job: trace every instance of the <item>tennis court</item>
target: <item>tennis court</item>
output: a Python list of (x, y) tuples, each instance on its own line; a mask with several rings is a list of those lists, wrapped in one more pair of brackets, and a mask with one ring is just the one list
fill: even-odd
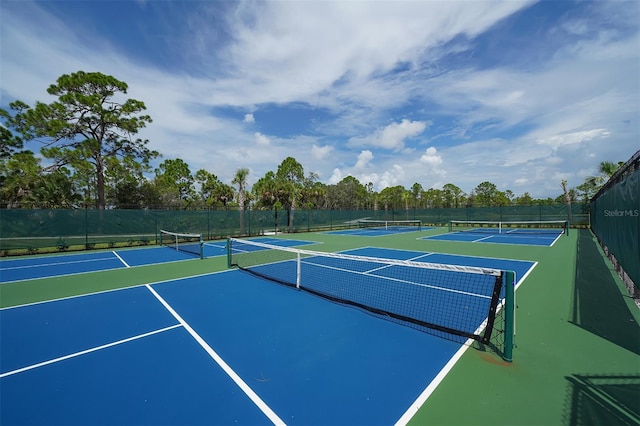
[[(178, 250), (173, 250), (166, 247), (149, 247), (87, 253), (65, 254), (35, 257), (25, 257), (0, 261), (0, 283), (68, 275), (157, 264), (162, 263), (193, 260), (195, 252), (187, 244), (186, 251), (182, 245)], [(224, 241), (203, 243), (204, 257), (226, 256), (226, 246)], [(288, 240), (270, 238), (260, 238), (259, 241), (286, 246), (296, 246), (314, 243), (310, 241)]]
[[(115, 251), (130, 267), (114, 262), (112, 251), (20, 258), (43, 263), (18, 280), (5, 281), (5, 267), (20, 259), (0, 260), (0, 345), (0, 424), (362, 424), (527, 423), (557, 423), (579, 409), (562, 398), (584, 395), (573, 383), (586, 383), (581, 377), (624, 377), (623, 385), (611, 378), (597, 392), (605, 393), (626, 385), (637, 369), (638, 346), (607, 333), (612, 343), (605, 345), (597, 331), (606, 323), (597, 319), (596, 332), (587, 333), (589, 316), (580, 311), (572, 322), (564, 320), (575, 270), (566, 267), (575, 251), (577, 236), (574, 232), (549, 247), (504, 244), (461, 244), (449, 241), (416, 239), (416, 233), (398, 233), (378, 240), (316, 232), (255, 239), (252, 248), (206, 242), (204, 258), (159, 247)], [(390, 318), (349, 304), (333, 302), (305, 290), (308, 274), (325, 277), (318, 282), (352, 286), (344, 277), (353, 274), (356, 283), (387, 283), (391, 286), (415, 279), (402, 271), (416, 263), (514, 271), (518, 287), (517, 344), (511, 363), (501, 360), (499, 317), (488, 345), (476, 339)], [(345, 266), (332, 257), (306, 255), (311, 250), (368, 259), (358, 268)], [(266, 264), (286, 275), (283, 285), (258, 277)], [(277, 245), (285, 252), (272, 258), (263, 256), (260, 244)], [(473, 329), (484, 315), (466, 316), (468, 323), (456, 324), (455, 329)], [(118, 267), (77, 271), (75, 264), (99, 265), (109, 261)], [(299, 252), (302, 291), (296, 289), (296, 261), (289, 254)], [(507, 404), (503, 412), (486, 408), (499, 400)], [(588, 296), (582, 293), (576, 309), (584, 309)], [(536, 398), (546, 408), (543, 412), (528, 402)], [(447, 293), (467, 292), (453, 283)], [(438, 305), (460, 306), (453, 298)], [(230, 260), (243, 269), (227, 268)], [(260, 258), (252, 272), (254, 254)], [(488, 292), (474, 297), (486, 301)], [(616, 366), (615, 373), (606, 368), (607, 363)], [(458, 410), (462, 400), (469, 410)], [(598, 266), (591, 257), (587, 267)], [(109, 260), (91, 260), (106, 255)], [(43, 275), (38, 270), (54, 271)]]
[(512, 221), (508, 222), (498, 221), (463, 221), (450, 221), (447, 233), (422, 237), (422, 239), (447, 241), (502, 244), (551, 247), (563, 236), (568, 235), (568, 221)]
[[(2, 424), (281, 424), (388, 424), (412, 417), (417, 402), (437, 383), (437, 376), (470, 344), (464, 338), (420, 331), (338, 303), (334, 303), (235, 269), (0, 310), (2, 362), (0, 377), (2, 389)], [(535, 262), (460, 256), (404, 250), (367, 247), (349, 250), (345, 255), (514, 269), (520, 281), (529, 274)], [(357, 273), (359, 278), (375, 275), (397, 282), (397, 271), (366, 263)], [(323, 265), (325, 276), (332, 280), (349, 273), (337, 270), (336, 264)], [(291, 247), (297, 241), (279, 240), (283, 247)], [(204, 261), (193, 260), (175, 264), (183, 266)], [(240, 247), (238, 253), (250, 252)]]

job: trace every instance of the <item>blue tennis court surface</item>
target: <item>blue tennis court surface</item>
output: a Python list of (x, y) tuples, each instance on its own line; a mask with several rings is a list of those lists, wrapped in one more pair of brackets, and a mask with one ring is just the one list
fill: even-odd
[[(24, 257), (13, 259), (0, 260), (0, 283), (4, 283), (25, 280), (116, 269), (170, 262), (189, 260), (195, 259), (194, 255), (178, 251), (165, 247), (147, 247), (145, 248), (129, 249), (97, 252), (91, 253), (74, 253), (35, 257)], [(205, 257), (221, 256), (226, 255), (226, 242), (221, 240), (216, 242), (207, 242), (203, 247)], [(259, 238), (255, 240), (285, 247), (312, 244), (316, 242), (274, 238)]]
[[(348, 424), (387, 425), (406, 419), (414, 403), (465, 344), (410, 328), (235, 270), (208, 275), (0, 310), (0, 387), (0, 424), (313, 424)], [(520, 283), (536, 264), (529, 262), (366, 247), (348, 253), (366, 256), (515, 270)]]
[[(399, 227), (387, 228), (382, 227), (378, 228), (354, 228), (324, 232), (324, 233), (338, 235), (361, 236), (375, 237), (379, 236), (392, 235), (400, 233), (411, 232), (415, 232), (419, 231), (418, 227)], [(436, 228), (422, 226), (420, 230), (427, 230), (434, 229)]]
[(430, 236), (420, 238), (422, 239), (450, 241), (469, 242), (494, 243), (499, 244), (509, 244), (542, 246), (551, 247), (563, 234), (561, 232), (553, 233), (529, 233), (524, 230), (499, 233), (495, 233), (489, 232), (485, 229), (480, 229), (476, 232), (468, 231), (452, 232)]

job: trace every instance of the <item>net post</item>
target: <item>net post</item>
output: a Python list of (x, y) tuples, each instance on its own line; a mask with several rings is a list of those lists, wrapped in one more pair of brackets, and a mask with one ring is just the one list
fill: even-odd
[(201, 235), (199, 239), (199, 251), (200, 259), (204, 259), (204, 243), (202, 235)]
[(508, 362), (512, 362), (513, 358), (514, 337), (515, 329), (515, 272), (511, 271), (504, 271), (505, 289), (505, 331), (504, 342), (503, 359)]
[(450, 220), (448, 222), (448, 232), (452, 232), (452, 222), (454, 221)]
[(232, 245), (231, 238), (229, 237), (227, 237), (226, 245), (227, 257), (227, 268), (231, 268), (232, 266), (232, 255), (231, 257), (232, 249)]
[(568, 219), (566, 222), (565, 220), (565, 235), (568, 236), (569, 234), (570, 223)]
[(301, 274), (301, 253), (297, 251), (296, 266), (296, 288), (300, 290)]

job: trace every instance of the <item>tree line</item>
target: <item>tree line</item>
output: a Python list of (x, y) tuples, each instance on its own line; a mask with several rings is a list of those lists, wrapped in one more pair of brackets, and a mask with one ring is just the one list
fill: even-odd
[[(7, 109), (0, 109), (0, 201), (2, 208), (166, 208), (193, 209), (207, 208), (270, 209), (372, 209), (445, 208), (550, 204), (587, 201), (622, 163), (601, 162), (599, 176), (589, 177), (580, 186), (568, 189), (564, 180), (561, 186), (563, 191), (557, 198), (535, 199), (527, 192), (517, 196), (511, 190), (501, 191), (491, 182), (481, 182), (468, 194), (452, 183), (448, 183), (441, 188), (425, 188), (417, 182), (409, 188), (394, 186), (376, 192), (371, 182), (363, 184), (352, 176), (347, 176), (338, 183), (329, 185), (318, 181), (318, 175), (312, 172), (306, 173), (302, 165), (293, 157), (285, 158), (275, 171), (269, 171), (248, 190), (247, 179), (250, 171), (246, 168), (239, 168), (230, 184), (222, 182), (215, 174), (203, 169), (192, 172), (182, 159), (164, 159), (155, 170), (150, 164), (162, 155), (148, 147), (149, 141), (135, 137), (139, 131), (153, 122), (141, 100), (124, 99), (129, 85), (113, 77), (97, 72), (79, 71), (59, 78), (46, 91), (57, 99), (51, 103), (38, 102), (32, 107), (19, 100), (12, 102)], [(41, 142), (40, 156), (24, 148), (25, 142)]]

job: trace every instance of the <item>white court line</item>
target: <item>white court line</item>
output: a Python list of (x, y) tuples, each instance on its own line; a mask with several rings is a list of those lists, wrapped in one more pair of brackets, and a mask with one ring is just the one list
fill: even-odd
[(107, 258), (100, 258), (81, 260), (77, 260), (62, 262), (55, 262), (39, 264), (28, 265), (22, 266), (8, 267), (4, 267), (0, 268), (1, 271), (13, 270), (22, 269), (27, 269), (52, 266), (73, 264), (80, 263), (86, 263), (91, 262), (102, 261), (113, 260), (112, 256)]
[[(103, 272), (121, 269), (120, 265), (112, 268), (70, 273), (66, 273), (41, 277), (18, 279), (20, 280), (4, 281), (0, 281), (0, 285), (24, 281), (39, 280), (52, 278), (65, 277), (84, 274), (90, 274), (98, 272)], [(131, 266), (131, 268), (141, 268), (153, 265), (177, 263), (180, 262), (189, 262), (194, 260), (196, 258), (191, 258), (187, 259), (184, 259), (168, 261), (162, 261), (151, 263), (147, 263), (139, 265)], [(69, 264), (92, 261), (90, 260), (83, 261), (68, 262)], [(112, 257), (107, 258), (102, 258), (98, 260), (116, 260)], [(0, 273), (6, 269), (0, 268)], [(133, 287), (143, 285), (141, 284), (128, 287)], [(0, 310), (6, 309), (11, 307), (0, 308)], [(55, 263), (51, 265), (58, 265), (62, 263)], [(154, 250), (152, 247), (147, 250)], [(96, 293), (87, 293), (91, 295)], [(60, 299), (51, 299), (55, 301)], [(39, 304), (44, 302), (35, 302)], [(18, 305), (22, 307), (26, 305)], [(206, 273), (201, 275), (207, 275)]]
[(397, 426), (406, 425), (418, 411), (437, 387), (443, 381), (446, 376), (462, 356), (466, 350), (470, 347), (473, 340), (469, 338), (458, 350), (431, 382), (424, 390), (415, 401), (395, 424)]
[(407, 260), (419, 262), (421, 260), (418, 260), (429, 256), (430, 256), (434, 254), (433, 252), (428, 252), (409, 259)]
[[(394, 424), (397, 426), (403, 426), (407, 424), (419, 410), (459, 360), (465, 352), (473, 344), (473, 339), (468, 339), (453, 356), (431, 382), (423, 391), (409, 408), (405, 412), (399, 420)], [(533, 270), (539, 263), (535, 262), (524, 275), (518, 280), (516, 276), (516, 283), (514, 287), (514, 304), (517, 309), (516, 297), (518, 289)], [(515, 308), (514, 313), (514, 338), (516, 333), (516, 323)]]
[[(197, 278), (216, 274), (234, 272), (230, 269), (215, 272), (211, 272), (189, 276), (175, 278), (164, 280), (156, 281), (149, 283), (140, 283), (116, 288), (69, 296), (17, 305), (0, 308), (0, 312), (7, 310), (18, 309), (31, 306), (53, 303), (60, 301), (73, 299), (120, 291), (129, 290), (150, 284), (152, 285), (178, 281), (188, 279)], [(178, 262), (185, 262), (185, 260), (181, 260)], [(139, 267), (143, 267), (146, 265), (138, 266)], [(109, 269), (113, 271), (117, 269)]]
[(128, 342), (176, 328), (181, 326), (181, 324), (176, 324), (171, 326), (149, 332), (117, 341), (78, 352), (53, 359), (11, 371), (0, 374), (0, 378), (2, 378), (19, 373), (54, 363), (79, 356)]
[[(370, 274), (377, 271), (392, 267), (393, 265), (385, 265), (372, 269), (362, 272), (364, 274)], [(330, 268), (332, 267), (327, 267)], [(321, 266), (323, 266), (322, 264)], [(338, 269), (337, 267), (336, 269)]]
[(549, 246), (550, 247), (554, 245), (564, 234), (559, 234), (552, 242)]
[(493, 235), (492, 235), (478, 239), (474, 240), (472, 240), (472, 242), (476, 243), (474, 242), (479, 242), (485, 240), (493, 238)]
[(148, 284), (146, 286), (149, 290), (158, 300), (191, 335), (210, 356), (225, 372), (236, 384), (275, 425), (285, 425), (284, 421), (279, 418), (271, 409), (243, 380), (209, 345), (158, 293)]
[(126, 263), (116, 251), (112, 251), (112, 253), (126, 266), (124, 267), (130, 268), (130, 265)]

